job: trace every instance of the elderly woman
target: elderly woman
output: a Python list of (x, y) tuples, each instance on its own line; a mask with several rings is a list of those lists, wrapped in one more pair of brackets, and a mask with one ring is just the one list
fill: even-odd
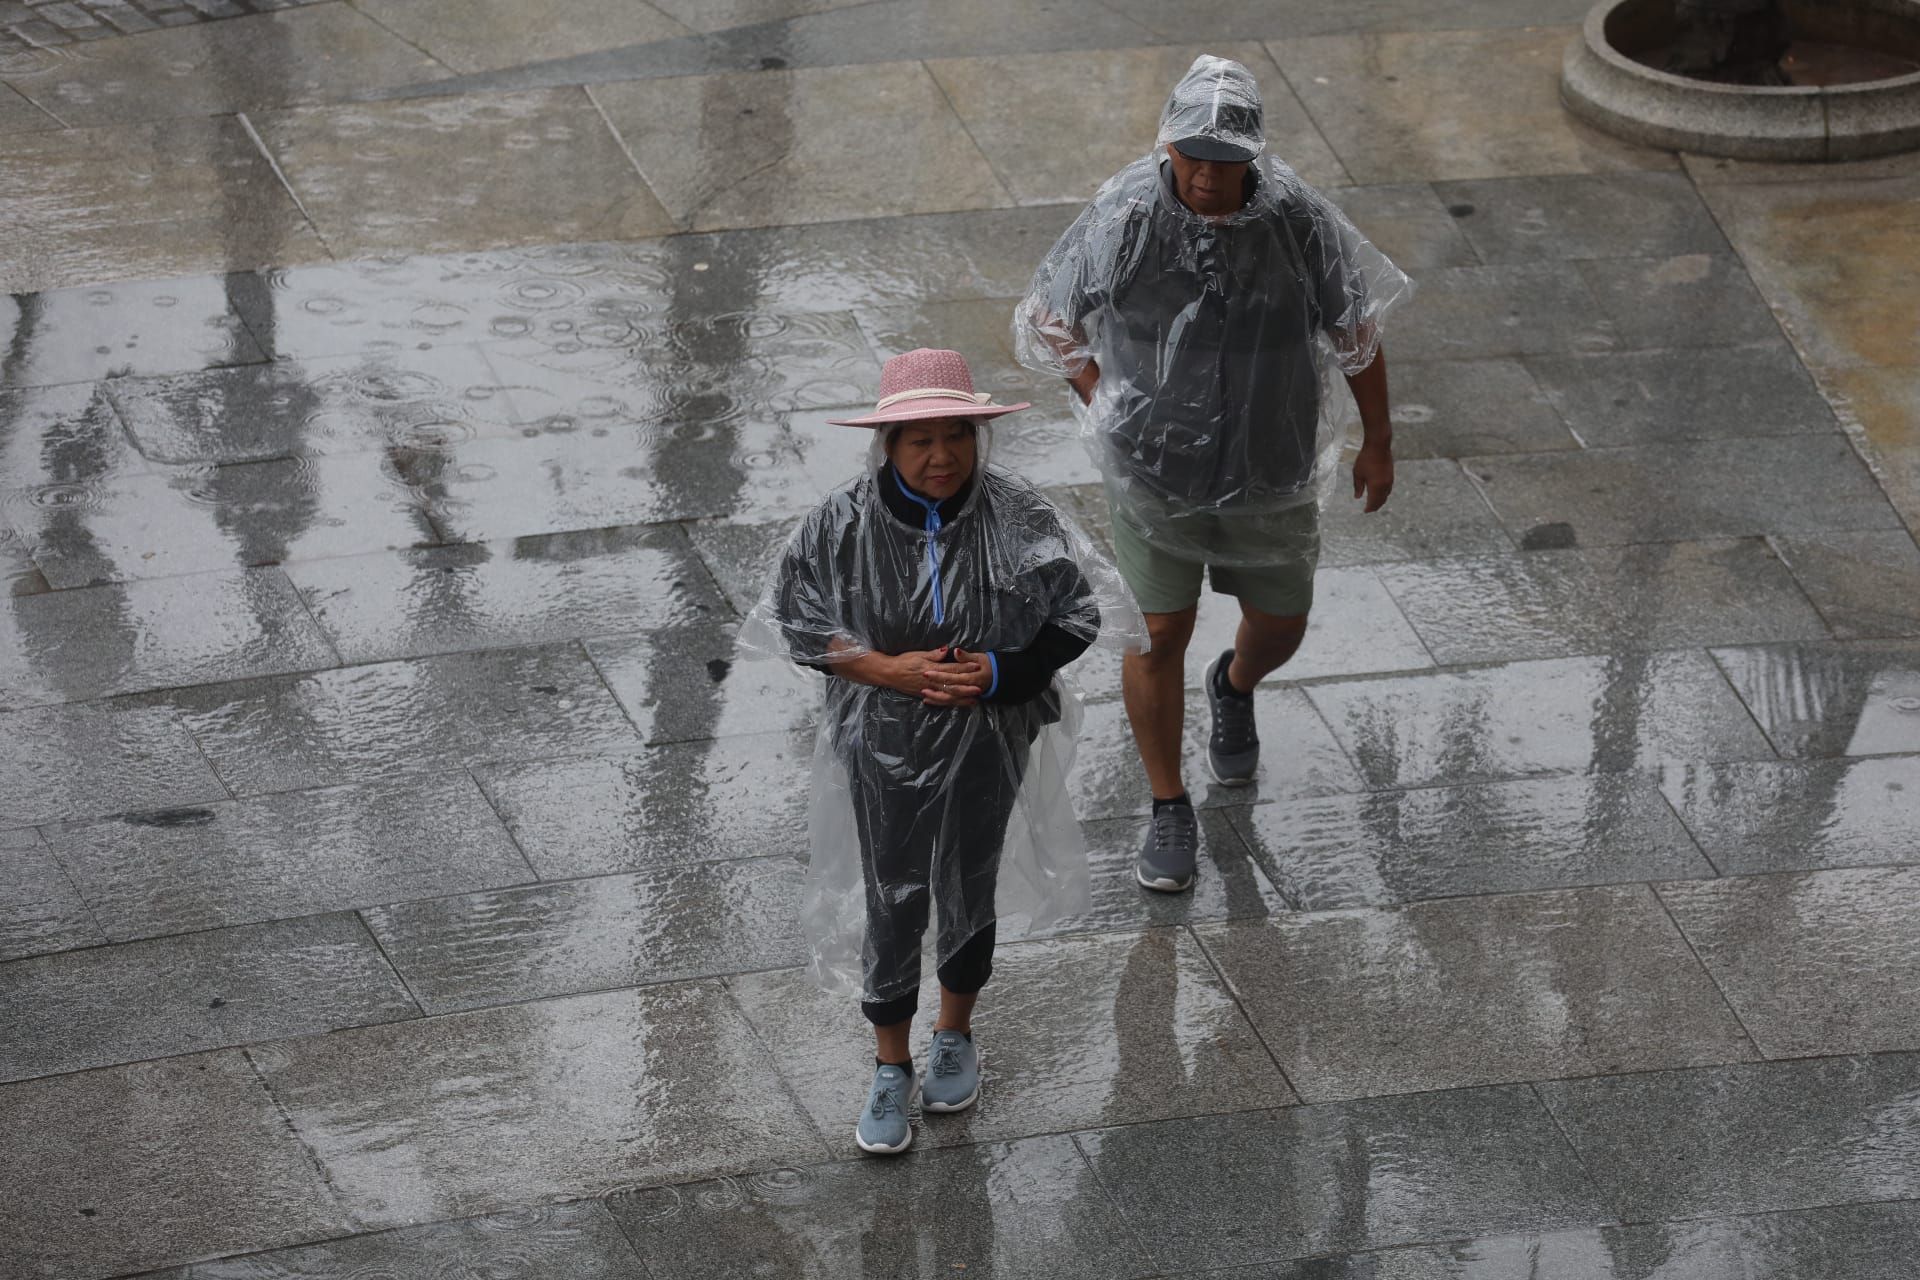
[[(1087, 889), (1086, 854), (1064, 790), (1079, 706), (1054, 676), (1097, 639), (1139, 638), (1144, 627), (1110, 565), (1033, 487), (985, 465), (991, 420), (1028, 406), (995, 404), (973, 391), (970, 370), (957, 352), (918, 349), (886, 362), (875, 412), (835, 424), (875, 430), (867, 471), (825, 499), (796, 530), (748, 627), (748, 643), (778, 651), (830, 677), (816, 750), (810, 863), (803, 917), (815, 979), (830, 990), (857, 990), (876, 1039), (875, 1071), (855, 1139), (868, 1153), (901, 1153), (913, 1139), (908, 1110), (917, 1096), (927, 1112), (964, 1111), (978, 1097), (980, 1053), (972, 1038), (972, 1009), (989, 977), (999, 919), (1030, 928), (1083, 908)], [(924, 1078), (915, 1076), (910, 1045), (930, 924), (940, 996)]]

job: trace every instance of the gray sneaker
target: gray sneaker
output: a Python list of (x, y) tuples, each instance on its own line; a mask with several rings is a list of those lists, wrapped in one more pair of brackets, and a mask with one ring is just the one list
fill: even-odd
[(1191, 887), (1195, 876), (1198, 835), (1195, 811), (1189, 802), (1158, 807), (1149, 824), (1136, 867), (1136, 879), (1145, 888), (1163, 892), (1181, 892)]
[(1205, 686), (1212, 722), (1208, 748), (1209, 768), (1216, 781), (1223, 786), (1244, 786), (1253, 781), (1259, 760), (1259, 742), (1255, 724), (1253, 694), (1222, 693), (1218, 691), (1217, 675), (1232, 659), (1233, 651), (1229, 648), (1206, 669)]
[(941, 1030), (934, 1033), (928, 1056), (928, 1067), (922, 1080), (922, 1107), (928, 1112), (959, 1112), (971, 1107), (977, 1099), (980, 1088), (979, 1052), (972, 1040), (957, 1031)]
[(875, 1154), (897, 1154), (909, 1148), (913, 1136), (908, 1110), (920, 1090), (915, 1073), (896, 1066), (879, 1066), (876, 1070), (868, 1100), (856, 1128), (856, 1142), (863, 1151)]

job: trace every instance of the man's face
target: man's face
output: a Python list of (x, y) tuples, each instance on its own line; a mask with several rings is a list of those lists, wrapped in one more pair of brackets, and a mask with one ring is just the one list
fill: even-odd
[(1250, 163), (1197, 160), (1182, 154), (1173, 143), (1166, 147), (1171, 162), (1177, 195), (1188, 208), (1204, 216), (1220, 216), (1232, 213), (1241, 208), (1245, 200), (1245, 181)]

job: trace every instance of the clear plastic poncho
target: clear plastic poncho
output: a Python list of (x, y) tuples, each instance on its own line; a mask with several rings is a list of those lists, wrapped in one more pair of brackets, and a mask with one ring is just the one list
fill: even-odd
[[(1087, 854), (1066, 788), (1081, 720), (1080, 698), (1059, 672), (1045, 692), (1025, 703), (954, 708), (927, 705), (918, 697), (830, 676), (816, 740), (808, 870), (801, 909), (811, 975), (820, 986), (877, 1004), (918, 990), (924, 937), (934, 938), (934, 968), (996, 918), (1001, 936), (1041, 928), (1088, 905)], [(746, 650), (824, 670), (857, 655), (941, 649), (1004, 653), (1024, 649), (1046, 624), (1112, 648), (1144, 648), (1145, 624), (1114, 568), (1077, 527), (1029, 484), (986, 467), (991, 427), (979, 425), (973, 487), (960, 512), (936, 530), (908, 526), (882, 504), (875, 487), (886, 457), (877, 431), (867, 473), (829, 495), (793, 532), (740, 636)]]
[(1337, 466), (1350, 410), (1334, 374), (1356, 375), (1376, 359), (1385, 317), (1412, 294), (1413, 285), (1334, 205), (1270, 154), (1252, 160), (1245, 206), (1222, 218), (1197, 215), (1178, 200), (1165, 144), (1192, 136), (1197, 101), (1228, 127), (1208, 130), (1207, 140), (1258, 144), (1258, 88), (1238, 62), (1203, 55), (1170, 96), (1155, 149), (1108, 180), (1048, 253), (1013, 318), (1015, 350), (1026, 367), (1067, 378), (1094, 361), (1100, 373), (1089, 404), (1071, 397), (1084, 439), (1104, 478), (1115, 516), (1148, 541), (1185, 558), (1230, 565), (1276, 564), (1303, 550), (1289, 544), (1314, 526), (1293, 517), (1320, 498)]

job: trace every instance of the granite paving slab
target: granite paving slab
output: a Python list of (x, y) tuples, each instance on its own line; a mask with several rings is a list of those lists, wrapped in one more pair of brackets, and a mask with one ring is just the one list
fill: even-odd
[(787, 1092), (765, 1049), (717, 983), (693, 983), (548, 1000), (280, 1043), (251, 1051), (275, 1099), (345, 1205), (369, 1228), (501, 1211), (524, 1204), (821, 1159), (822, 1141)]
[(637, 874), (614, 875), (383, 907), (363, 914), (410, 989), (428, 1013), (438, 1013), (591, 991), (795, 965), (806, 956), (799, 929), (801, 864), (790, 857), (704, 863)]
[(1143, 28), (1095, 0), (1048, 0), (1040, 5), (1027, 0), (885, 0), (726, 31), (713, 38), (731, 64), (752, 67), (770, 56), (792, 67), (866, 65), (884, 62), (965, 56), (1014, 55), (1041, 51), (1134, 46), (1152, 42)]
[(0, 83), (0, 134), (11, 135), (63, 128), (63, 122), (11, 87)]
[(1457, 216), (1460, 229), (1483, 262), (1491, 263), (1526, 260), (1672, 256), (1691, 253), (1727, 253), (1730, 248), (1686, 174), (1678, 172), (1634, 174), (1534, 176), (1437, 183), (1433, 189), (1448, 208), (1471, 207)]
[(1007, 1280), (1126, 1280), (1152, 1272), (1132, 1234), (1067, 1136), (1047, 1136), (1019, 1142), (982, 1144), (911, 1157), (904, 1167), (871, 1160), (775, 1171), (739, 1179), (635, 1191), (612, 1198), (608, 1206), (654, 1274), (689, 1280), (717, 1280), (738, 1275), (739, 1259), (753, 1256), (769, 1275), (822, 1280), (858, 1275), (920, 1280), (979, 1274)]
[(302, 599), (346, 662), (376, 661), (463, 649), (533, 644), (583, 636), (692, 625), (725, 614), (727, 609), (679, 528), (642, 526), (580, 531), (477, 544), (311, 562), (290, 571)]
[(591, 640), (585, 646), (607, 684), (639, 732), (649, 743), (683, 742), (796, 729), (812, 725), (823, 699), (825, 676), (787, 662), (761, 658), (737, 647), (733, 627), (702, 627), (655, 635), (644, 634)]
[(34, 828), (0, 831), (0, 962), (104, 942), (106, 937), (63, 868), (53, 856)]
[[(162, 281), (128, 281), (0, 298), (0, 345), (6, 348), (5, 382), (8, 388), (43, 386), (130, 375), (183, 372), (259, 361), (266, 358), (241, 319), (238, 306), (245, 293), (245, 276), (206, 276)], [(35, 165), (35, 182), (48, 182), (48, 171)]]
[(652, 6), (693, 30), (711, 32), (775, 21), (862, 4), (866, 0), (660, 0)]
[(8, 598), (0, 622), (0, 708), (9, 709), (212, 681), (330, 667), (339, 660), (280, 569), (260, 569), (42, 593)]
[(0, 827), (22, 826), (127, 811), (222, 800), (229, 797), (176, 711), (130, 699), (109, 702), (53, 706), (0, 715)]
[(335, 256), (363, 255), (382, 250), (435, 251), (545, 242), (642, 237), (669, 233), (675, 225), (629, 162), (626, 151), (587, 92), (578, 89), (307, 107), (262, 113), (253, 121), (267, 149)]
[(1535, 1097), (1526, 1087), (1512, 1086), (1181, 1120), (1105, 1130), (1076, 1137), (1094, 1172), (1127, 1219), (1155, 1224), (1145, 1242), (1158, 1266), (1168, 1272), (1277, 1261), (1327, 1253), (1520, 1230), (1547, 1230), (1607, 1222), (1613, 1215)]
[[(1514, 30), (1473, 29), (1291, 38), (1288, 31), (1268, 31), (1270, 52), (1347, 169), (1361, 183), (1476, 178), (1677, 168), (1672, 153), (1622, 143), (1574, 121), (1560, 105), (1558, 87), (1564, 47), (1575, 30), (1565, 26), (1543, 26)], [(1490, 65), (1502, 68), (1498, 78), (1484, 74)]]
[(1920, 546), (1903, 530), (1844, 532), (1803, 535), (1775, 540), (1776, 549), (1826, 620), (1835, 637), (1842, 639), (1920, 636)]
[(360, 0), (359, 10), (448, 69), (464, 73), (483, 72), (635, 44), (644, 44), (689, 34), (689, 28), (654, 5), (623, 0), (559, 0), (534, 12), (512, 0)]
[(1617, 343), (1615, 322), (1600, 311), (1598, 300), (1575, 264), (1550, 261), (1436, 268), (1418, 272), (1418, 300), (1394, 318), (1383, 334), (1383, 345), (1393, 357), (1404, 359), (1480, 359), (1573, 351), (1611, 350)]
[(734, 612), (742, 617), (753, 609), (772, 580), (778, 557), (797, 523), (797, 519), (757, 525), (718, 521), (687, 522), (681, 526), (696, 554)]
[(1880, 483), (1910, 531), (1920, 531), (1920, 352), (1913, 363), (1891, 367), (1822, 369), (1824, 388), (1842, 412), (1843, 424), (1873, 468)]
[[(73, 522), (96, 497), (99, 487), (118, 478), (146, 473), (151, 468), (130, 441), (102, 385), (81, 383), (0, 391), (0, 432), (4, 432), (4, 476), (0, 476), (0, 503), (20, 509), (15, 521), (28, 528), (32, 520)], [(17, 536), (8, 540), (21, 545)]]
[(1242, 62), (1262, 86), (1263, 127), (1268, 146), (1311, 184), (1341, 184), (1347, 174), (1261, 45), (1228, 43), (1020, 54), (985, 58), (940, 58), (926, 64), (968, 131), (1015, 199), (1023, 203), (1086, 201), (1113, 173), (1154, 150), (1160, 114), (1170, 91), (1199, 54), (1208, 53)]
[(241, 1052), (226, 1051), (0, 1086), (0, 1129), (21, 1159), (9, 1159), (0, 1172), (8, 1210), (8, 1234), (0, 1239), (0, 1263), (13, 1275), (42, 1280), (109, 1274), (212, 1255), (279, 1246), (351, 1231), (357, 1225), (330, 1192)]
[(94, 948), (10, 962), (0, 968), (0, 1013), (17, 1033), (0, 1046), (0, 1080), (17, 1080), (307, 1033), (417, 1017), (419, 1010), (361, 922), (350, 914), (334, 914)]
[(917, 64), (874, 62), (860, 67), (783, 70), (607, 84), (592, 91), (652, 189), (679, 227), (695, 230), (995, 207), (1014, 203), (932, 77)]
[(1920, 756), (1865, 759), (1669, 766), (1661, 782), (1665, 795), (1706, 856), (1725, 875), (1920, 861), (1912, 833), (1920, 830)]
[(1714, 657), (1781, 755), (1796, 758), (1896, 754), (1920, 751), (1920, 643), (1908, 641), (1867, 641), (1846, 643), (1761, 646), (1714, 650)]
[(142, 34), (138, 41), (109, 39), (90, 43), (82, 57), (49, 61), (43, 70), (10, 77), (11, 84), (75, 127), (147, 122), (171, 117), (211, 116), (295, 103), (334, 100), (370, 90), (443, 79), (446, 68), (356, 9), (347, 5), (314, 4), (248, 15), (235, 21), (199, 24)]
[(212, 763), (238, 795), (285, 791), (516, 760), (629, 749), (641, 742), (577, 643), (459, 654), (185, 689), (167, 695)]
[(1108, 0), (1112, 8), (1137, 20), (1161, 36), (1260, 37), (1354, 32), (1438, 30), (1535, 26), (1545, 23), (1576, 24), (1590, 7), (1575, 0), (1372, 0), (1303, 0), (1278, 10), (1237, 0), (1191, 0), (1175, 8), (1145, 0)]
[(1696, 650), (1533, 661), (1478, 669), (1318, 684), (1307, 691), (1370, 786), (1386, 788), (1475, 781), (1566, 772), (1612, 773), (1654, 768), (1667, 761), (1715, 761), (1774, 758), (1771, 748), (1707, 655)]
[(1650, 779), (1631, 775), (1598, 775), (1295, 800), (1226, 811), (1257, 862), (1291, 903), (1308, 911), (1388, 905), (1431, 898), (1715, 875)]
[(1343, 466), (1321, 506), (1322, 567), (1331, 567), (1509, 551), (1514, 544), (1460, 467), (1451, 459), (1418, 459), (1396, 463), (1394, 488), (1386, 506), (1369, 514), (1351, 496), (1351, 469)]
[(1759, 1054), (1651, 890), (1637, 885), (1425, 902), (1385, 911), (1358, 909), (1197, 926), (1196, 930), (1301, 1097), (1314, 1101), (1753, 1059)]
[(1528, 367), (1513, 359), (1392, 361), (1389, 371), (1396, 460), (1457, 457), (1510, 452), (1541, 452), (1579, 448), (1581, 441), (1572, 434)]
[(1585, 261), (1577, 266), (1622, 346), (1630, 348), (1704, 347), (1773, 341), (1781, 328), (1755, 287), (1741, 259), (1727, 254), (1690, 253), (1669, 257), (1626, 258)]
[(1765, 541), (1752, 538), (1733, 541), (1648, 543), (1622, 547), (1532, 551), (1502, 556), (1412, 562), (1381, 566), (1379, 577), (1436, 661), (1453, 664), (1645, 649), (1671, 649), (1750, 640), (1811, 640), (1827, 638), (1825, 623)]
[(1772, 1058), (1920, 1049), (1920, 870), (1906, 867), (1825, 870), (1791, 875), (1746, 876), (1703, 884), (1664, 884), (1657, 891), (1763, 1053)]
[(377, 905), (525, 882), (534, 876), (474, 782), (461, 772), (127, 814), (119, 818), (49, 827), (49, 845), (77, 885), (103, 930), (116, 941)]
[[(276, 263), (326, 259), (327, 248), (237, 117), (128, 123), (107, 128), (26, 133), (0, 140), (0, 191), (35, 191), (36, 218), (0, 245), (0, 293), (18, 293), (120, 281), (248, 269)], [(88, 363), (100, 358), (90, 347), (61, 354)]]
[(1507, 529), (1523, 540), (1541, 525), (1570, 525), (1572, 540), (1581, 546), (1897, 528), (1898, 516), (1844, 437), (1824, 434), (1629, 446), (1561, 454), (1517, 455), (1472, 459), (1464, 464)]
[(1549, 401), (1583, 445), (1593, 448), (1734, 436), (1783, 435), (1830, 432), (1838, 428), (1834, 414), (1788, 346), (1779, 339), (1754, 346), (1528, 358), (1527, 365)]
[(651, 748), (642, 753), (484, 767), (475, 776), (519, 845), (543, 878), (554, 879), (631, 870), (656, 871), (671, 863), (801, 854), (807, 847), (807, 811), (812, 788), (812, 734), (805, 731), (699, 740)]
[(0, 596), (9, 597), (29, 595), (49, 591), (50, 586), (33, 562), (23, 539), (10, 529), (0, 526)]
[(1427, 183), (1385, 183), (1372, 185), (1328, 188), (1322, 193), (1334, 202), (1369, 240), (1403, 270), (1414, 273), (1427, 268), (1477, 265), (1481, 260), (1461, 233), (1454, 216)]
[(1091, 900), (1088, 911), (1062, 919), (1050, 932), (1059, 933), (1135, 929), (1210, 920), (1267, 917), (1292, 909), (1255, 860), (1249, 857), (1246, 846), (1228, 817), (1242, 810), (1217, 808), (1198, 810), (1199, 842), (1196, 857), (1196, 878), (1190, 891), (1172, 894), (1143, 889), (1135, 877), (1136, 862), (1150, 818), (1136, 817), (1092, 820), (1081, 825), (1088, 849)]
[[(984, 1070), (981, 1099), (965, 1113), (919, 1115), (914, 1142), (932, 1147), (1000, 1140), (1109, 1124), (1288, 1105), (1295, 1097), (1198, 945), (1181, 929), (1131, 934), (1103, 934), (998, 945), (992, 982), (982, 993), (973, 1027)], [(851, 998), (822, 994), (799, 969), (730, 978), (728, 984), (764, 1041), (772, 1045), (812, 1044), (803, 1060), (787, 1060), (787, 1078), (836, 1156), (858, 1158), (852, 1134), (872, 1080), (872, 1033)], [(937, 986), (929, 982), (913, 1035), (913, 1052), (924, 1067)]]
[(1535, 1087), (1611, 1204), (1630, 1219), (1675, 1218), (1814, 1207), (1864, 1201), (1913, 1200), (1920, 1185), (1920, 1131), (1911, 1123), (1912, 1099), (1920, 1084), (1920, 1058), (1906, 1053), (1777, 1063), (1759, 1063), (1543, 1083)]

